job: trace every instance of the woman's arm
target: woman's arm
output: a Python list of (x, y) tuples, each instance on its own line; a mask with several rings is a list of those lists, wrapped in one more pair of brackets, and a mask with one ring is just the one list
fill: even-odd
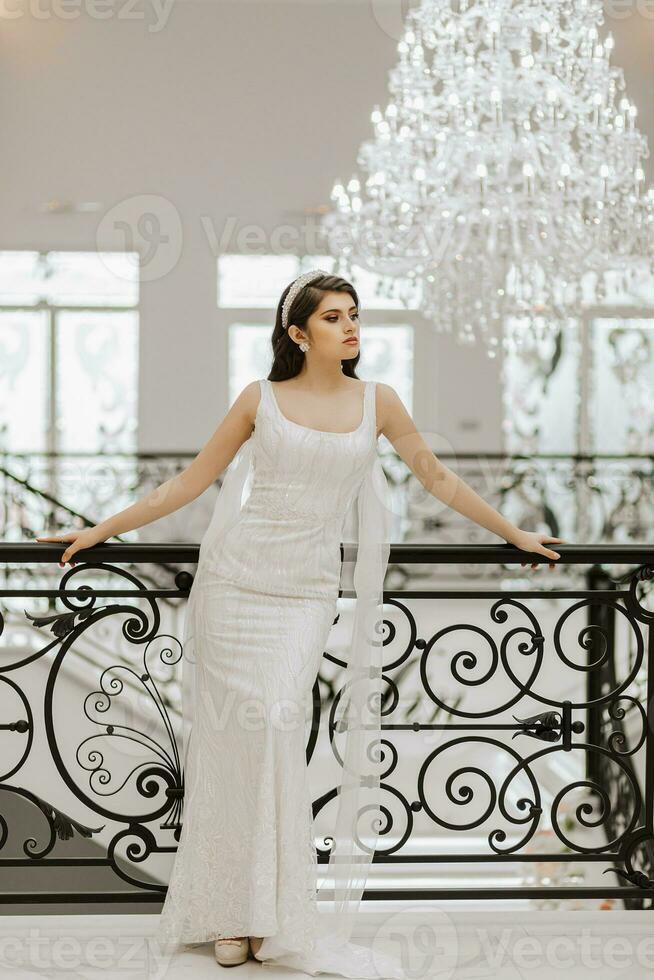
[(241, 446), (251, 434), (260, 396), (260, 385), (255, 381), (247, 385), (239, 395), (207, 443), (185, 469), (125, 509), (112, 515), (94, 527), (47, 537), (37, 537), (36, 541), (69, 541), (72, 545), (61, 555), (60, 564), (65, 564), (77, 551), (91, 547), (113, 536), (144, 526), (172, 513), (189, 503), (203, 493), (227, 467)]
[(560, 542), (564, 539), (519, 529), (486, 502), (460, 477), (442, 462), (438, 458), (419, 433), (412, 418), (395, 390), (389, 385), (377, 383), (377, 417), (381, 425), (381, 431), (390, 441), (400, 456), (429, 493), (461, 514), (523, 550), (539, 553), (554, 559), (561, 557), (556, 552), (543, 546), (543, 541)]

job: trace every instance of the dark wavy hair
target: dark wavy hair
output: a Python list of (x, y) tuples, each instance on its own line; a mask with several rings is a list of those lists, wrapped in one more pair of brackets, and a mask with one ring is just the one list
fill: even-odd
[[(269, 381), (280, 381), (294, 377), (300, 372), (305, 354), (299, 348), (298, 344), (289, 337), (288, 330), (282, 327), (282, 309), (284, 301), (292, 284), (291, 281), (283, 291), (277, 307), (275, 324), (271, 339), (273, 355), (273, 361), (268, 377)], [(360, 306), (358, 294), (350, 282), (336, 275), (325, 274), (305, 286), (294, 299), (289, 311), (288, 324), (294, 324), (304, 329), (308, 318), (318, 306), (326, 292), (348, 292), (359, 310)], [(357, 378), (356, 369), (360, 356), (360, 349), (355, 358), (347, 358), (341, 362), (344, 375)]]

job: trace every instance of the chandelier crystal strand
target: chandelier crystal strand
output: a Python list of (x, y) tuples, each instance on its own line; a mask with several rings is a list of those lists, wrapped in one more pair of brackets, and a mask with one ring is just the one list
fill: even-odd
[(527, 333), (556, 333), (580, 307), (580, 278), (590, 273), (588, 302), (602, 302), (609, 277), (618, 275), (627, 293), (636, 278), (654, 274), (654, 189), (645, 190), (643, 161), (649, 154), (647, 141), (636, 126), (636, 108), (626, 96), (623, 70), (609, 64), (614, 40), (609, 33), (602, 42), (598, 30), (604, 19), (601, 0), (424, 0), (408, 13), (395, 67), (389, 73), (390, 102), (372, 112), (374, 138), (361, 144), (356, 161), (361, 173), (334, 185), (331, 196), (336, 206), (322, 218), (322, 228), (346, 275), (357, 265), (393, 280), (399, 297), (417, 307), (438, 331), (453, 332), (461, 343), (483, 341), (491, 358), (501, 346), (512, 351), (516, 343), (503, 329), (508, 317), (519, 317)]

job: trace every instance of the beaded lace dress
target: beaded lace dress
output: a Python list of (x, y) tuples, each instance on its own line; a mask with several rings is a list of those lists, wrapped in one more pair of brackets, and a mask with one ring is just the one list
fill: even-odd
[[(351, 432), (324, 432), (292, 422), (280, 410), (270, 380), (262, 379), (254, 430), (226, 471), (211, 520), (201, 542), (198, 565), (186, 609), (183, 651), (184, 816), (180, 840), (157, 930), (160, 943), (179, 945), (245, 935), (264, 937), (257, 955), (264, 967), (287, 966), (313, 975), (324, 971), (354, 978), (404, 978), (400, 961), (371, 943), (352, 938), (380, 826), (380, 775), (384, 766), (380, 732), (382, 683), (383, 586), (389, 553), (391, 514), (389, 489), (377, 450), (375, 382), (364, 382), (362, 422)], [(311, 694), (336, 614), (341, 575), (341, 542), (354, 546), (354, 615), (348, 655), (328, 723), (331, 749), (339, 763), (333, 827), (326, 842), (330, 862), (318, 865), (306, 754), (306, 720), (311, 717)]]

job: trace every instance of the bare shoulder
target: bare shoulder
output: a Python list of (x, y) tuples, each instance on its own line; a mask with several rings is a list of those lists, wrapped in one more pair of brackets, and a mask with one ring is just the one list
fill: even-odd
[(261, 396), (261, 386), (257, 379), (245, 385), (230, 408), (230, 412), (245, 418), (254, 426), (257, 411)]
[(400, 431), (411, 431), (415, 429), (415, 425), (402, 400), (395, 389), (391, 385), (381, 382), (376, 382), (376, 412), (378, 433), (386, 435), (392, 441)]
[(383, 400), (390, 401), (394, 398), (400, 399), (395, 389), (390, 385), (383, 382), (376, 382), (376, 389), (378, 393), (378, 397)]
[(395, 389), (391, 385), (381, 382), (376, 382), (376, 405), (378, 417), (381, 420), (383, 416), (391, 414), (400, 406), (404, 409), (404, 405)]

